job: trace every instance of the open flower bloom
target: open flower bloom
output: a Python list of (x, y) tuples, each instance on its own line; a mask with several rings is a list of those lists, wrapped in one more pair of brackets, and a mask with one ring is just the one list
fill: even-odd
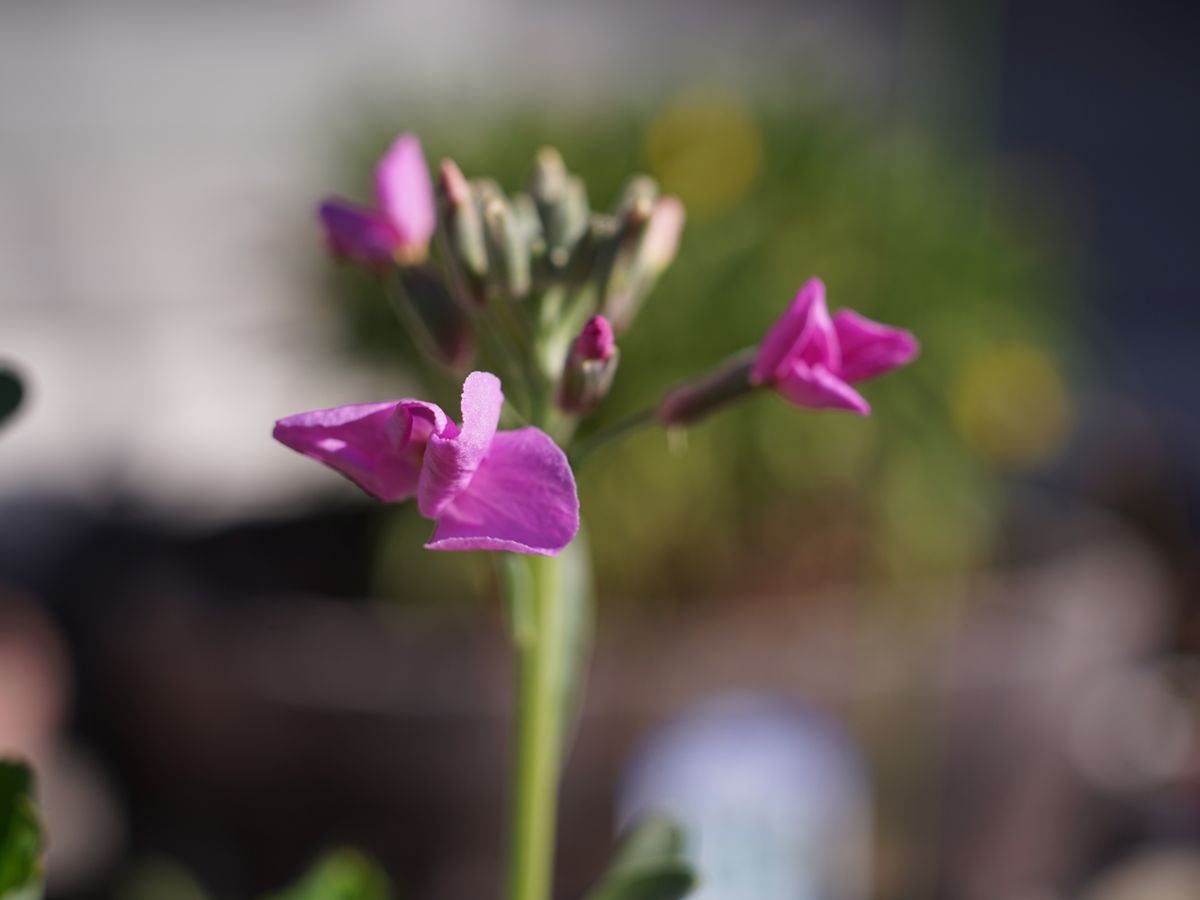
[(420, 143), (415, 135), (406, 133), (399, 136), (376, 165), (374, 181), (377, 207), (373, 208), (334, 198), (323, 202), (317, 210), (331, 250), (336, 254), (369, 266), (419, 262), (425, 257), (436, 225), (436, 211), (432, 183)]
[(842, 409), (864, 415), (870, 412), (870, 406), (853, 387), (853, 383), (872, 378), (910, 362), (918, 354), (919, 346), (911, 332), (877, 323), (850, 310), (844, 310), (831, 317), (827, 309), (824, 283), (815, 278), (805, 283), (790, 306), (767, 333), (758, 350), (751, 369), (750, 381), (759, 385), (770, 384), (786, 398), (797, 405), (818, 409)]
[(503, 398), (499, 379), (490, 373), (474, 372), (467, 377), (462, 390), (462, 426), (457, 426), (436, 404), (413, 400), (351, 405), (293, 415), (276, 422), (274, 437), (290, 448), (330, 466), (376, 498), (392, 503), (416, 496), (419, 512), (437, 523), (427, 548), (439, 550), (500, 550), (554, 556), (572, 540), (579, 529), (579, 505), (574, 478), (565, 454), (547, 434), (533, 427), (497, 433)]

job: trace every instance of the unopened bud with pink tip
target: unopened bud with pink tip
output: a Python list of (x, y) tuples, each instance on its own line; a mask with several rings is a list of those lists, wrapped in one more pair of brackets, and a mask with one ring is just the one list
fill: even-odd
[(486, 285), (489, 263), (482, 216), (472, 188), (457, 165), (447, 158), (440, 163), (436, 193), (439, 214), (437, 232), (453, 291), (467, 309), (482, 305), (487, 297)]
[(585, 325), (575, 343), (575, 353), (585, 360), (595, 360), (603, 362), (611, 358), (616, 351), (614, 332), (608, 320), (602, 316), (594, 316)]
[(678, 198), (673, 196), (666, 196), (658, 199), (653, 208), (642, 244), (640, 264), (655, 276), (661, 274), (675, 259), (686, 217), (684, 206)]
[(616, 251), (602, 281), (602, 308), (618, 331), (623, 332), (629, 328), (658, 279), (675, 258), (686, 217), (683, 205), (675, 196), (656, 197), (657, 189), (649, 179), (635, 179), (627, 189), (618, 212), (621, 224)]
[(590, 412), (609, 392), (619, 360), (619, 351), (615, 344), (613, 329), (605, 316), (594, 316), (585, 325), (573, 343), (564, 367), (556, 398), (558, 406), (564, 411), (579, 414)]

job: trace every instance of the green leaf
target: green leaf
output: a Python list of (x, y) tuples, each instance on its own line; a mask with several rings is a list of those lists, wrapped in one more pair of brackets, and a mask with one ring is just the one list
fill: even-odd
[(625, 834), (600, 882), (587, 895), (586, 900), (679, 900), (693, 891), (699, 882), (692, 865), (683, 857), (684, 833), (678, 823), (664, 815), (652, 815), (639, 820)]
[(625, 831), (608, 870), (637, 868), (649, 861), (667, 859), (682, 859), (685, 845), (685, 837), (683, 829), (676, 820), (664, 814), (651, 814), (640, 819)]
[(679, 900), (692, 892), (699, 882), (691, 865), (682, 860), (660, 860), (633, 871), (613, 873), (588, 895), (587, 900)]
[(12, 416), (22, 404), (24, 397), (24, 389), (21, 379), (13, 372), (6, 368), (0, 368), (0, 424), (2, 424)]
[(32, 797), (33, 781), (30, 769), (24, 764), (11, 760), (0, 760), (0, 900), (35, 900), (42, 896), (43, 867), (42, 858), (44, 843), (42, 830)]
[(343, 848), (326, 853), (298, 883), (282, 892), (271, 896), (268, 900), (390, 900), (392, 894), (386, 873), (376, 862), (360, 852), (352, 849)]

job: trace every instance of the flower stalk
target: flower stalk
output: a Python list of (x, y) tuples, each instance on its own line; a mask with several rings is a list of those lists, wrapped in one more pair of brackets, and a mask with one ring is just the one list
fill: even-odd
[(717, 409), (741, 398), (755, 389), (750, 377), (754, 354), (751, 350), (731, 357), (707, 375), (668, 391), (659, 404), (656, 416), (665, 427), (681, 427), (689, 425), (713, 412)]
[(517, 723), (512, 829), (510, 848), (508, 900), (549, 900), (551, 895), (559, 783), (561, 777), (563, 738), (562, 704), (556, 686), (563, 682), (565, 671), (564, 644), (557, 638), (562, 629), (562, 562), (558, 557), (524, 558), (514, 564), (527, 566), (529, 578), (510, 580), (510, 586), (527, 589), (527, 596), (509, 598), (513, 606), (523, 605), (529, 627), (523, 636), (515, 631), (518, 666)]

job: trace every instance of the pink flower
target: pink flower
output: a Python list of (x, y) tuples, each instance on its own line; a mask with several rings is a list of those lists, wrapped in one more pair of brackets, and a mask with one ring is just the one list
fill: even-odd
[(330, 466), (376, 498), (390, 503), (416, 497), (420, 514), (437, 522), (427, 548), (441, 550), (503, 550), (527, 554), (556, 555), (573, 539), (579, 527), (579, 504), (573, 475), (564, 453), (547, 434), (533, 427), (497, 433), (503, 398), (499, 379), (487, 372), (473, 372), (467, 377), (462, 390), (462, 427), (456, 426), (436, 404), (413, 400), (351, 405), (293, 415), (275, 423), (274, 437), (290, 448)]
[(317, 210), (330, 248), (335, 254), (369, 266), (383, 266), (395, 263), (407, 264), (424, 260), (436, 223), (436, 210), (432, 183), (420, 143), (415, 135), (406, 133), (399, 136), (378, 163), (375, 170), (376, 209), (335, 198), (324, 201)]
[(851, 385), (856, 382), (872, 378), (910, 362), (919, 352), (919, 344), (910, 332), (880, 324), (849, 310), (842, 310), (831, 318), (826, 307), (824, 283), (815, 278), (805, 283), (790, 306), (767, 333), (758, 350), (751, 369), (750, 382), (759, 385), (770, 384), (786, 398), (797, 405), (818, 409), (842, 409), (864, 415), (870, 412), (870, 406)]

